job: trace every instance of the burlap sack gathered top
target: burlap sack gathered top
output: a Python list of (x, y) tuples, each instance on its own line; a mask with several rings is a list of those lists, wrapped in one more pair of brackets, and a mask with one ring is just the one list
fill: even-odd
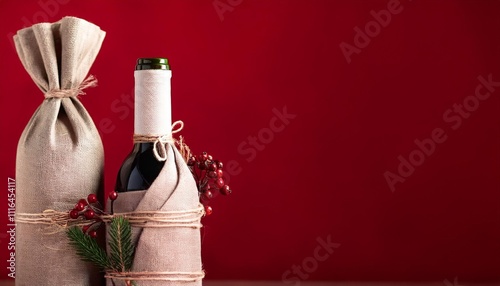
[[(95, 80), (86, 77), (101, 47), (105, 34), (99, 27), (84, 20), (73, 17), (66, 17), (55, 23), (42, 23), (20, 30), (14, 37), (17, 52), (23, 65), (33, 80), (41, 90), (45, 98), (33, 115), (23, 132), (18, 145), (16, 163), (17, 198), (16, 221), (17, 226), (16, 265), (16, 286), (53, 286), (82, 285), (97, 286), (102, 284), (98, 270), (80, 260), (72, 248), (68, 245), (64, 226), (47, 224), (43, 217), (44, 211), (51, 210), (58, 212), (64, 212), (73, 208), (76, 201), (92, 193), (97, 194), (103, 191), (104, 152), (100, 137), (93, 121), (77, 97), (85, 88), (95, 85)], [(40, 95), (34, 94), (26, 99), (41, 100)]]

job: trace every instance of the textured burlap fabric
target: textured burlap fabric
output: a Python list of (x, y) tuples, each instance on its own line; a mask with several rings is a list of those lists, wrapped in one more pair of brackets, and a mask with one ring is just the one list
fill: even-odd
[[(202, 273), (200, 229), (192, 227), (147, 227), (133, 227), (133, 240), (136, 245), (136, 250), (132, 272), (152, 272), (151, 277), (158, 277), (153, 273), (184, 273), (179, 275), (165, 275), (163, 280), (148, 280), (132, 279), (140, 286), (172, 286), (176, 285), (191, 286), (202, 286)], [(175, 147), (167, 145), (167, 160), (159, 175), (147, 191), (133, 191), (120, 194), (114, 204), (114, 213), (149, 211), (161, 211), (166, 212), (191, 210), (199, 207), (199, 200), (197, 188), (194, 179), (183, 158)], [(193, 275), (200, 277), (194, 281), (180, 281), (189, 278)], [(123, 281), (114, 279), (116, 285), (124, 285)], [(106, 285), (112, 285), (109, 278)]]
[[(17, 194), (17, 205), (16, 214), (36, 214), (48, 209), (67, 211), (73, 208), (76, 202), (91, 193), (100, 193), (103, 189), (103, 170), (104, 154), (101, 139), (91, 118), (76, 96), (62, 98), (46, 98), (35, 112), (23, 132), (18, 144), (16, 164)], [(43, 100), (43, 94), (49, 91), (75, 89), (83, 82), (100, 49), (105, 33), (97, 26), (84, 20), (72, 17), (67, 17), (56, 23), (42, 23), (20, 30), (14, 38), (17, 51), (23, 66), (43, 93), (30, 95), (21, 95), (28, 100)], [(16, 268), (16, 286), (49, 286), (87, 285), (92, 286), (101, 285), (101, 275), (97, 270), (80, 260), (73, 249), (69, 246), (64, 229), (59, 229), (45, 225), (28, 223), (17, 221)]]

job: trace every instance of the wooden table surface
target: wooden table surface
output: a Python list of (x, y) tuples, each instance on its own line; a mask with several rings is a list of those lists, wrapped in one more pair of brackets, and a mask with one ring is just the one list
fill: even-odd
[[(446, 281), (438, 281), (436, 282), (300, 282), (300, 286), (500, 286), (500, 282), (496, 283), (488, 283), (466, 282), (459, 281), (455, 284), (452, 282), (447, 283)], [(208, 280), (203, 282), (203, 286), (276, 286), (295, 285), (293, 284), (285, 284), (281, 281), (220, 281)], [(14, 286), (14, 280), (0, 280), (0, 286)], [(72, 286), (70, 285), (59, 285), (62, 286)]]

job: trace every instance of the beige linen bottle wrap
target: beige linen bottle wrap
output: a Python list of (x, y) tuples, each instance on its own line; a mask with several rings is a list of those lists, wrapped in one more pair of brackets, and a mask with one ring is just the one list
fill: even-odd
[(172, 134), (182, 130), (183, 122), (177, 121), (171, 127), (170, 98), (171, 70), (136, 70), (135, 111), (134, 142), (153, 142), (157, 161), (166, 161), (158, 176), (147, 190), (121, 192), (113, 205), (114, 214), (129, 218), (132, 228), (132, 240), (136, 247), (131, 271), (122, 273), (107, 273), (107, 286), (122, 286), (127, 281), (133, 281), (139, 286), (201, 286), (204, 273), (202, 269), (201, 255), (200, 221), (205, 209), (200, 205), (198, 191), (194, 178), (184, 159), (175, 146)]
[[(46, 96), (33, 115), (23, 132), (18, 144), (16, 163), (17, 199), (16, 221), (17, 227), (16, 264), (16, 277), (15, 281), (17, 286), (52, 286), (56, 285), (93, 286), (103, 284), (100, 272), (90, 265), (81, 261), (69, 244), (64, 227), (52, 225), (36, 218), (48, 209), (64, 212), (72, 209), (77, 201), (91, 193), (97, 194), (103, 192), (103, 176), (104, 154), (102, 142), (92, 119), (76, 96), (83, 93), (83, 89), (94, 84), (92, 80), (84, 80), (101, 47), (105, 34), (99, 27), (84, 20), (73, 17), (66, 17), (58, 22), (36, 24), (31, 27), (20, 30), (14, 37), (17, 52), (23, 65), (33, 80)], [(35, 94), (25, 98), (35, 100), (41, 96)]]

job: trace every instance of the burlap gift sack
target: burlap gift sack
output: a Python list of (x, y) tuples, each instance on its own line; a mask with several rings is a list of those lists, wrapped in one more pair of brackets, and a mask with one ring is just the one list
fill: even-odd
[(193, 177), (179, 151), (174, 147), (167, 143), (167, 159), (160, 173), (148, 190), (120, 193), (113, 207), (115, 215), (120, 215), (136, 217), (138, 215), (147, 216), (142, 224), (139, 219), (138, 223), (131, 222), (133, 229), (132, 239), (136, 246), (134, 261), (131, 272), (122, 274), (125, 278), (119, 279), (121, 274), (115, 274), (114, 278), (107, 278), (107, 285), (113, 285), (110, 280), (113, 280), (116, 286), (125, 285), (126, 280), (134, 281), (139, 286), (172, 286), (176, 285), (191, 286), (201, 286), (204, 275), (201, 260), (200, 220), (204, 211), (199, 202), (198, 191)]
[(46, 210), (67, 211), (73, 208), (76, 202), (91, 193), (100, 193), (103, 189), (103, 146), (97, 130), (91, 118), (76, 96), (84, 86), (81, 85), (97, 55), (106, 34), (96, 25), (75, 17), (66, 17), (56, 23), (42, 23), (20, 30), (14, 38), (17, 51), (23, 65), (33, 80), (45, 95), (45, 99), (33, 115), (23, 132), (18, 145), (16, 162), (17, 198), (16, 218), (17, 228), (16, 253), (16, 286), (45, 286), (89, 285), (94, 286), (102, 284), (99, 271), (77, 258), (75, 251), (69, 246), (65, 231), (59, 227), (42, 223), (40, 214)]

